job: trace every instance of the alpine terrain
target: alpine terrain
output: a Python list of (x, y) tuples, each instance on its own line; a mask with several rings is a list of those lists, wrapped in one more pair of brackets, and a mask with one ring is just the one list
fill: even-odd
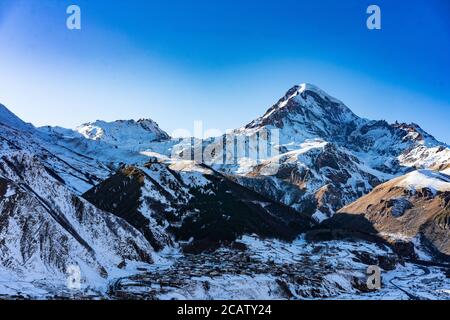
[[(36, 127), (21, 120), (4, 106), (0, 104), (0, 299), (30, 298), (41, 299), (76, 297), (92, 299), (374, 299), (450, 299), (450, 148), (415, 124), (364, 119), (356, 115), (342, 102), (312, 84), (301, 84), (290, 89), (259, 118), (222, 136), (203, 140), (172, 138), (151, 119), (102, 121), (83, 124), (73, 130), (59, 127)], [(382, 273), (382, 288), (374, 289), (367, 285), (367, 266), (378, 266)]]

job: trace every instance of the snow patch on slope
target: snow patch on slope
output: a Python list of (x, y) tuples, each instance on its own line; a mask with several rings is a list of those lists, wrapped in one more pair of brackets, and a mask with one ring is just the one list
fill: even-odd
[(427, 188), (431, 190), (436, 193), (438, 191), (444, 192), (445, 191), (450, 191), (450, 176), (441, 173), (428, 170), (418, 170), (410, 173), (397, 179), (396, 185), (405, 188), (414, 190), (418, 190), (423, 188)]
[(317, 210), (312, 216), (312, 217), (316, 222), (320, 223), (329, 218), (326, 214), (323, 213), (319, 210)]

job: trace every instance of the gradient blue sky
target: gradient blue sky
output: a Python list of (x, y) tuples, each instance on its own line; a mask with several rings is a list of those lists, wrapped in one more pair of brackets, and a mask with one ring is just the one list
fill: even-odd
[[(292, 86), (304, 82), (311, 82), (343, 101), (358, 115), (372, 119), (398, 120), (417, 123), (439, 139), (450, 144), (450, 0), (393, 1), (389, 0), (304, 1), (298, 0), (178, 0), (166, 1), (132, 0), (124, 1), (82, 0), (0, 0), (0, 101), (22, 118), (37, 125), (49, 124), (70, 127), (97, 119), (110, 120), (148, 117), (154, 119), (169, 133), (178, 128), (193, 130), (194, 120), (202, 120), (206, 128), (230, 129), (243, 125), (260, 115)], [(82, 31), (66, 30), (66, 9), (69, 4), (78, 4), (82, 11)], [(371, 4), (380, 5), (382, 12), (382, 31), (369, 31), (366, 27), (366, 8)]]

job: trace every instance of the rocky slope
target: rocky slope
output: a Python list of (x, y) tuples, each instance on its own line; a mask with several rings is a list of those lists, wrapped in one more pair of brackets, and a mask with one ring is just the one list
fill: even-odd
[[(46, 148), (47, 143), (31, 125), (25, 125), (17, 118), (7, 122), (4, 114), (0, 120), (0, 271), (3, 279), (0, 288), (3, 292), (3, 285), (10, 287), (20, 286), (22, 281), (37, 282), (49, 280), (64, 284), (67, 278), (66, 271), (72, 265), (79, 266), (84, 289), (106, 286), (108, 278), (130, 263), (152, 263), (154, 250), (145, 238), (135, 229), (124, 220), (110, 213), (104, 212), (78, 196), (79, 191), (97, 183), (107, 176), (110, 170), (96, 160), (65, 150), (63, 154), (55, 155)], [(37, 290), (34, 286), (31, 290)]]
[[(421, 169), (407, 174), (380, 185), (367, 195), (362, 197), (353, 203), (341, 209), (339, 214), (361, 215), (371, 223), (377, 232), (387, 239), (399, 237), (412, 241), (417, 240), (417, 244), (421, 244), (431, 255), (449, 259), (450, 255), (450, 176), (442, 172)], [(343, 227), (358, 230), (364, 229), (360, 223), (361, 219), (347, 219)], [(340, 217), (336, 217), (338, 222)]]
[(224, 243), (230, 243), (243, 234), (257, 234), (264, 237), (292, 240), (299, 234), (309, 229), (313, 223), (309, 217), (286, 206), (268, 199), (255, 192), (243, 187), (217, 172), (203, 165), (196, 164), (191, 161), (180, 161), (173, 163), (163, 163), (154, 161), (140, 167), (126, 167), (82, 196), (98, 207), (122, 217), (142, 233), (157, 251), (177, 243), (183, 243), (184, 251), (195, 252), (214, 249)]

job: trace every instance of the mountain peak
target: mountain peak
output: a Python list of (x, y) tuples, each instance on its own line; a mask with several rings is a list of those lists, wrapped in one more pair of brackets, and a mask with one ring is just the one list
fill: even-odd
[(342, 102), (337, 99), (333, 97), (317, 86), (313, 84), (309, 83), (301, 83), (300, 85), (296, 85), (289, 89), (286, 94), (281, 100), (293, 98), (302, 94), (311, 93), (315, 94), (326, 100), (327, 100), (342, 104)]
[(338, 137), (347, 131), (347, 127), (354, 123), (363, 120), (357, 116), (346, 106), (342, 102), (331, 96), (315, 85), (308, 83), (302, 83), (302, 84), (294, 86), (286, 92), (286, 94), (261, 117), (248, 124), (244, 130), (257, 130), (263, 127), (276, 128), (286, 131), (286, 135), (299, 141), (303, 141), (310, 138), (319, 138)]
[(433, 146), (440, 145), (445, 146), (445, 143), (439, 141), (420, 127), (417, 123), (403, 123), (395, 122), (392, 126), (397, 129), (404, 131), (406, 133), (405, 138), (413, 141), (420, 142), (428, 146)]
[(86, 138), (88, 139), (106, 142), (119, 148), (128, 149), (135, 151), (143, 151), (149, 143), (169, 139), (170, 137), (166, 132), (159, 128), (158, 124), (154, 121), (150, 119), (142, 119), (136, 120), (119, 120), (108, 122), (100, 120), (90, 123), (86, 123), (76, 128), (75, 130)]
[(309, 83), (303, 83), (298, 86), (300, 91), (301, 92), (310, 91), (322, 94), (328, 96), (329, 96), (327, 93), (317, 86), (313, 84)]

